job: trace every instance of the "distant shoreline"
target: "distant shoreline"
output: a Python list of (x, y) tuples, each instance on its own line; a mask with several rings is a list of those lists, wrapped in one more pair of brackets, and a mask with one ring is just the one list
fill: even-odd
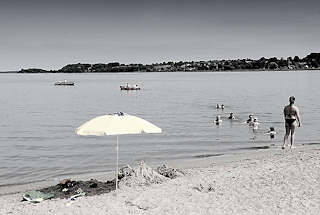
[(308, 69), (288, 69), (268, 70), (264, 69), (259, 70), (255, 69), (255, 70), (242, 69), (232, 70), (206, 70), (186, 71), (143, 71), (123, 72), (61, 72), (56, 71), (38, 72), (30, 72), (10, 71), (6, 71), (0, 72), (0, 74), (99, 74), (104, 73), (108, 74), (123, 73), (199, 73), (205, 73), (203, 72), (211, 73), (215, 73), (226, 72), (224, 73), (233, 72), (285, 72), (306, 71), (320, 71), (320, 68), (310, 68)]
[(146, 72), (217, 72), (224, 71), (228, 72), (235, 71), (235, 72), (242, 71), (285, 71), (308, 70), (320, 70), (320, 53), (311, 53), (302, 59), (301, 60), (298, 56), (278, 59), (274, 57), (268, 59), (263, 57), (257, 60), (249, 59), (223, 60), (191, 61), (167, 62), (147, 64), (136, 63), (132, 64), (123, 64), (118, 62), (102, 63), (93, 63), (95, 64), (85, 63), (68, 64), (59, 69), (54, 69), (48, 70), (37, 68), (31, 68), (25, 69), (23, 68), (19, 71), (8, 71), (3, 73), (128, 73), (137, 72), (141, 73)]
[(4, 74), (13, 73), (18, 73), (20, 71), (0, 71), (0, 74)]

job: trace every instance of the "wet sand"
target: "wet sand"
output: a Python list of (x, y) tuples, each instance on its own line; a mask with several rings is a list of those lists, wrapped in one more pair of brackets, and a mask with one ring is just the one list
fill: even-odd
[[(292, 150), (282, 150), (278, 147), (247, 152), (235, 155), (221, 156), (204, 156), (200, 158), (186, 161), (172, 162), (168, 165), (178, 168), (183, 168), (185, 175), (162, 183), (145, 186), (122, 187), (117, 191), (113, 191), (109, 193), (93, 196), (82, 197), (72, 201), (68, 199), (59, 199), (47, 200), (37, 204), (21, 201), (23, 193), (5, 194), (5, 189), (8, 193), (28, 189), (22, 185), (18, 188), (0, 188), (1, 195), (0, 200), (0, 214), (112, 214), (234, 214), (317, 214), (320, 210), (320, 145), (304, 145)], [(44, 187), (46, 184), (27, 186), (30, 187)]]

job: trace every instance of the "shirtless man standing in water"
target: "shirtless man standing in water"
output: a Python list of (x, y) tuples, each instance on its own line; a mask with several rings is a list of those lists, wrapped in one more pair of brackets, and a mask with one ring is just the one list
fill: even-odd
[(292, 95), (289, 99), (290, 104), (284, 107), (284, 111), (285, 125), (286, 133), (284, 137), (283, 146), (282, 144), (282, 149), (284, 149), (286, 145), (286, 142), (288, 142), (288, 138), (291, 131), (291, 136), (290, 141), (291, 139), (291, 144), (290, 148), (293, 148), (295, 132), (296, 125), (296, 121), (298, 121), (298, 127), (300, 127), (301, 126), (299, 113), (299, 109), (294, 105), (295, 99), (294, 95), (293, 97)]

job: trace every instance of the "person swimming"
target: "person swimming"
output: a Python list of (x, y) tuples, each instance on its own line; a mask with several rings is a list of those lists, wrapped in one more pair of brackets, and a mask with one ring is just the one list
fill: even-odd
[(249, 124), (253, 122), (254, 121), (253, 116), (251, 113), (248, 117), (248, 120), (247, 118), (246, 123), (250, 123)]
[(269, 134), (271, 139), (274, 139), (276, 132), (274, 128), (275, 127), (270, 127), (268, 132), (266, 133)]
[(253, 130), (255, 131), (258, 130), (259, 124), (261, 123), (259, 123), (257, 118), (254, 118), (254, 119), (251, 125), (253, 126)]
[(217, 125), (218, 125), (222, 123), (222, 121), (220, 115), (217, 115), (215, 120), (212, 122)]
[(220, 104), (216, 104), (216, 109), (220, 109)]
[(221, 109), (224, 110), (224, 104), (221, 104)]
[(233, 120), (235, 119), (234, 113), (232, 112), (230, 112), (230, 114), (228, 118), (228, 119)]

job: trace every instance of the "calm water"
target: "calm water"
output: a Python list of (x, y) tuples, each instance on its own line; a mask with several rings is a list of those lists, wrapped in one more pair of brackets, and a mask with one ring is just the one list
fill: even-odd
[[(141, 159), (151, 164), (162, 163), (174, 159), (199, 159), (199, 157), (219, 154), (236, 153), (257, 146), (269, 146), (274, 143), (279, 146), (283, 136), (284, 128), (281, 108), (288, 103), (288, 96), (296, 95), (296, 103), (301, 112), (302, 126), (297, 132), (297, 144), (318, 142), (320, 138), (320, 129), (317, 121), (320, 117), (320, 92), (319, 88), (320, 72), (248, 72), (220, 73), (161, 73), (129, 74), (0, 74), (0, 81), (0, 185), (43, 180), (59, 176), (113, 170), (115, 159), (115, 145), (116, 137), (111, 136), (101, 137), (80, 137), (75, 135), (74, 130), (84, 122), (97, 116), (120, 111), (139, 116), (163, 128), (163, 133), (154, 135), (120, 136), (120, 164), (134, 164)], [(251, 112), (255, 114), (261, 123), (259, 132), (255, 134), (245, 124), (241, 124)], [(127, 83), (139, 83), (143, 90), (135, 92), (121, 92), (118, 85)], [(76, 86), (72, 87), (53, 86), (55, 81), (65, 79), (75, 81)], [(264, 133), (273, 125), (278, 133), (273, 141)], [(223, 125), (215, 126), (211, 123), (218, 113), (223, 117)], [(231, 123), (225, 119), (233, 111), (240, 121)], [(225, 103), (225, 111), (215, 109), (216, 103)]]

